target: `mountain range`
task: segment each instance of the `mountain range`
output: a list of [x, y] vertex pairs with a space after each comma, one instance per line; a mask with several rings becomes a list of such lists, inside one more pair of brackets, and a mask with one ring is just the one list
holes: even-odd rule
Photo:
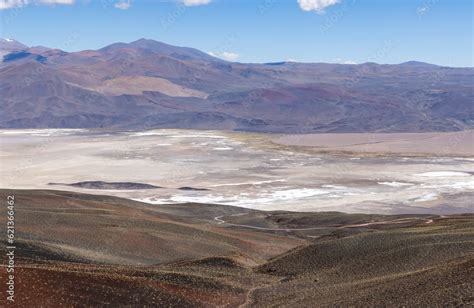
[[371, 63], [355, 64], [304, 63], [286, 62], [257, 64], [228, 62], [193, 48], [173, 46], [152, 40], [142, 39], [129, 43], [116, 43], [97, 50], [70, 52], [40, 46], [29, 47], [12, 39], [0, 39], [0, 60], [1, 128], [103, 128], [126, 129], [170, 128], [226, 129], [262, 132], [308, 133], [315, 132], [400, 132], [455, 131], [474, 128], [474, 68], [452, 68], [414, 61], [393, 65]]

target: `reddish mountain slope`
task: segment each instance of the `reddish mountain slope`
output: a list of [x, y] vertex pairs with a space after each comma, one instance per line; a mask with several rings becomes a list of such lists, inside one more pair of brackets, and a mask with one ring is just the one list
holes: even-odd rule
[[444, 67], [418, 62], [409, 62], [396, 65], [379, 65], [372, 62], [358, 65], [286, 63], [250, 64], [226, 62], [192, 48], [177, 47], [150, 40], [143, 39], [130, 43], [116, 43], [98, 50], [89, 50], [70, 53], [42, 47], [29, 48], [17, 42], [1, 41], [3, 61], [0, 65], [0, 86], [2, 115], [0, 127], [105, 127], [138, 128], [166, 127], [181, 128], [235, 129], [254, 131], [292, 132], [386, 132], [455, 131], [474, 127], [474, 69]]

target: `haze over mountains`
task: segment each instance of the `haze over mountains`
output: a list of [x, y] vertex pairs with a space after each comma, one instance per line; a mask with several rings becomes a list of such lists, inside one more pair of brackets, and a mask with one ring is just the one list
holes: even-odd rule
[[170, 128], [230, 129], [251, 131], [304, 133], [315, 132], [397, 132], [452, 131], [474, 128], [474, 68], [452, 68], [417, 62], [408, 62], [397, 65], [382, 65], [371, 63], [356, 65], [287, 62], [260, 64], [250, 64], [227, 62], [195, 49], [168, 45], [157, 41], [142, 39], [129, 43], [116, 43], [98, 50], [69, 52], [43, 47], [28, 47], [14, 40], [0, 39], [0, 55], [3, 59], [0, 65], [1, 128], [93, 128], [98, 127], [128, 129]]

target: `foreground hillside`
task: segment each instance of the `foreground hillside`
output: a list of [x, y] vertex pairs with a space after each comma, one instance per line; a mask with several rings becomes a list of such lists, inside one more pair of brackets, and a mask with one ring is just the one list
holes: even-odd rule
[[43, 47], [28, 47], [13, 40], [0, 42], [0, 77], [2, 81], [0, 106], [3, 112], [0, 128], [98, 128], [177, 128], [228, 129], [267, 132], [396, 132], [457, 131], [474, 127], [473, 83], [474, 69], [444, 67], [418, 62], [409, 62], [396, 65], [382, 65], [371, 63], [348, 65], [316, 63], [310, 64], [289, 62], [258, 64], [247, 64], [222, 61], [196, 49], [173, 46], [151, 40], [141, 39], [131, 43], [116, 43], [98, 50], [88, 50], [70, 53]]
[[[153, 206], [120, 198], [55, 191], [1, 190], [1, 198], [15, 194], [16, 224], [16, 274], [17, 306], [115, 306], [120, 305], [174, 307], [258, 307], [281, 306], [305, 307], [322, 306], [379, 306], [383, 305], [434, 306], [473, 305], [474, 215], [439, 216], [421, 215], [390, 216], [336, 213], [263, 212], [227, 206], [196, 204], [167, 205]], [[0, 222], [6, 223], [3, 215]]]

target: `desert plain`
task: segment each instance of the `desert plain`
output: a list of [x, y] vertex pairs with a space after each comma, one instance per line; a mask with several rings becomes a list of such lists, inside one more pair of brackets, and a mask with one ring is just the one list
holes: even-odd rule
[[[0, 130], [2, 173], [0, 187], [24, 189], [62, 189], [90, 193], [101, 193], [156, 204], [195, 202], [230, 205], [261, 210], [318, 211], [338, 211], [351, 213], [404, 214], [411, 213], [446, 214], [472, 212], [472, 197], [474, 193], [474, 131], [451, 133], [279, 135], [215, 131], [163, 129], [135, 132], [123, 131], [73, 130], [52, 130]], [[154, 185], [156, 189], [120, 189], [63, 185], [88, 181], [124, 182]]]

